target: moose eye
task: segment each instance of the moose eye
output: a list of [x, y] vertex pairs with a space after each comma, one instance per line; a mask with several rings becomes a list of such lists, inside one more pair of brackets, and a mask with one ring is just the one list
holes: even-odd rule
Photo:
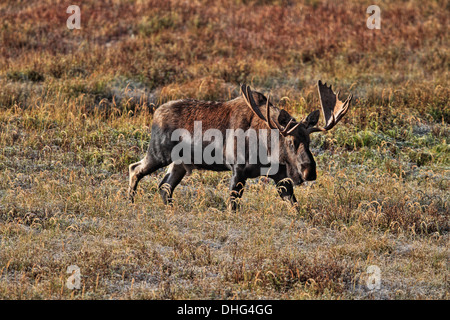
[[296, 150], [298, 146], [298, 142], [297, 144], [294, 140], [289, 140], [288, 144], [289, 146], [292, 150]]
[[297, 149], [299, 144], [297, 140], [296, 142], [296, 139], [295, 139], [291, 137], [291, 138], [287, 140], [288, 147], [295, 150]]

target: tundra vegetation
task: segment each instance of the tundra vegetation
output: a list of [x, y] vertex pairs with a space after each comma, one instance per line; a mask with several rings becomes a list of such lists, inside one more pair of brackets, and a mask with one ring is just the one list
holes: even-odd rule
[[[449, 299], [449, 123], [450, 121], [448, 1], [383, 1], [381, 5], [381, 30], [366, 28], [367, 6], [358, 1], [276, 1], [264, 0], [180, 1], [82, 1], [80, 30], [66, 28], [67, 2], [50, 0], [26, 1], [5, 0], [0, 3], [0, 299], [125, 299], [234, 298], [317, 299]], [[344, 96], [353, 93], [352, 107], [337, 127], [325, 134], [311, 135], [311, 151], [317, 163], [317, 182], [294, 187], [299, 208], [293, 208], [276, 195], [275, 185], [263, 178], [249, 180], [239, 213], [226, 210], [230, 172], [192, 172], [175, 190], [173, 206], [166, 207], [159, 195], [158, 184], [165, 172], [159, 171], [141, 181], [134, 204], [127, 201], [128, 164], [139, 161], [151, 140], [150, 128], [155, 107], [173, 99], [228, 100], [239, 96], [239, 82], [248, 84], [299, 119], [319, 108], [316, 82], [319, 78], [333, 84]], [[72, 265], [80, 267], [81, 289], [67, 289], [67, 268]], [[370, 291], [366, 285], [371, 264], [380, 267], [381, 289]]]

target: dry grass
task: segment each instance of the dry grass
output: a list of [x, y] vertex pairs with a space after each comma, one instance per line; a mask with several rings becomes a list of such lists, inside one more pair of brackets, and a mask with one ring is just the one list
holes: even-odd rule
[[[366, 6], [354, 0], [340, 3], [311, 1], [137, 1], [114, 0], [108, 5], [95, 1], [82, 2], [82, 30], [67, 30], [65, 1], [3, 1], [0, 7], [0, 299], [176, 299], [180, 298], [371, 299], [449, 299], [448, 259], [449, 227], [449, 71], [448, 4], [441, 1], [380, 2], [382, 13], [382, 30], [366, 29]], [[295, 188], [300, 210], [290, 208], [276, 196], [275, 187], [262, 179], [251, 182], [244, 192], [241, 212], [233, 215], [225, 210], [229, 173], [197, 172], [186, 178], [175, 192], [175, 207], [165, 208], [156, 189], [163, 172], [142, 181], [135, 205], [125, 200], [128, 165], [142, 157], [148, 145], [153, 108], [173, 98], [228, 99], [238, 95], [238, 83], [245, 82], [271, 95], [298, 118], [318, 107], [316, 79], [325, 80], [356, 96], [354, 105], [342, 124], [330, 133], [313, 137], [313, 151], [318, 164], [319, 177], [316, 183]], [[378, 292], [366, 290], [367, 266], [376, 264], [381, 269], [382, 287]], [[80, 266], [82, 289], [72, 291], [65, 287], [68, 265]]]

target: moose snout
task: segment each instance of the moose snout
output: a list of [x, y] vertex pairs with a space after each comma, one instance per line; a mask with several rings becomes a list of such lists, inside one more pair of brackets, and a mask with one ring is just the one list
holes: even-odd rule
[[303, 180], [308, 181], [312, 181], [316, 180], [317, 177], [316, 168], [315, 164], [302, 164], [301, 167], [301, 172]]

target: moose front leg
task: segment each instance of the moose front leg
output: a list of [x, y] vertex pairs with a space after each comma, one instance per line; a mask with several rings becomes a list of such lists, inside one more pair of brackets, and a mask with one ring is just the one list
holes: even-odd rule
[[228, 209], [232, 211], [232, 212], [236, 212], [239, 206], [239, 201], [242, 196], [246, 181], [246, 178], [243, 172], [243, 170], [242, 170], [237, 169], [233, 170], [233, 175], [231, 179], [230, 190], [230, 201], [228, 207]]
[[288, 201], [294, 206], [297, 202], [296, 198], [294, 194], [294, 187], [292, 181], [289, 179], [283, 179], [277, 183], [277, 189], [278, 193], [283, 200]]
[[283, 200], [288, 201], [294, 206], [297, 202], [297, 200], [294, 194], [294, 186], [293, 181], [286, 176], [287, 175], [281, 174], [283, 175], [276, 175], [271, 177], [274, 181], [276, 183], [277, 191], [280, 196]]

